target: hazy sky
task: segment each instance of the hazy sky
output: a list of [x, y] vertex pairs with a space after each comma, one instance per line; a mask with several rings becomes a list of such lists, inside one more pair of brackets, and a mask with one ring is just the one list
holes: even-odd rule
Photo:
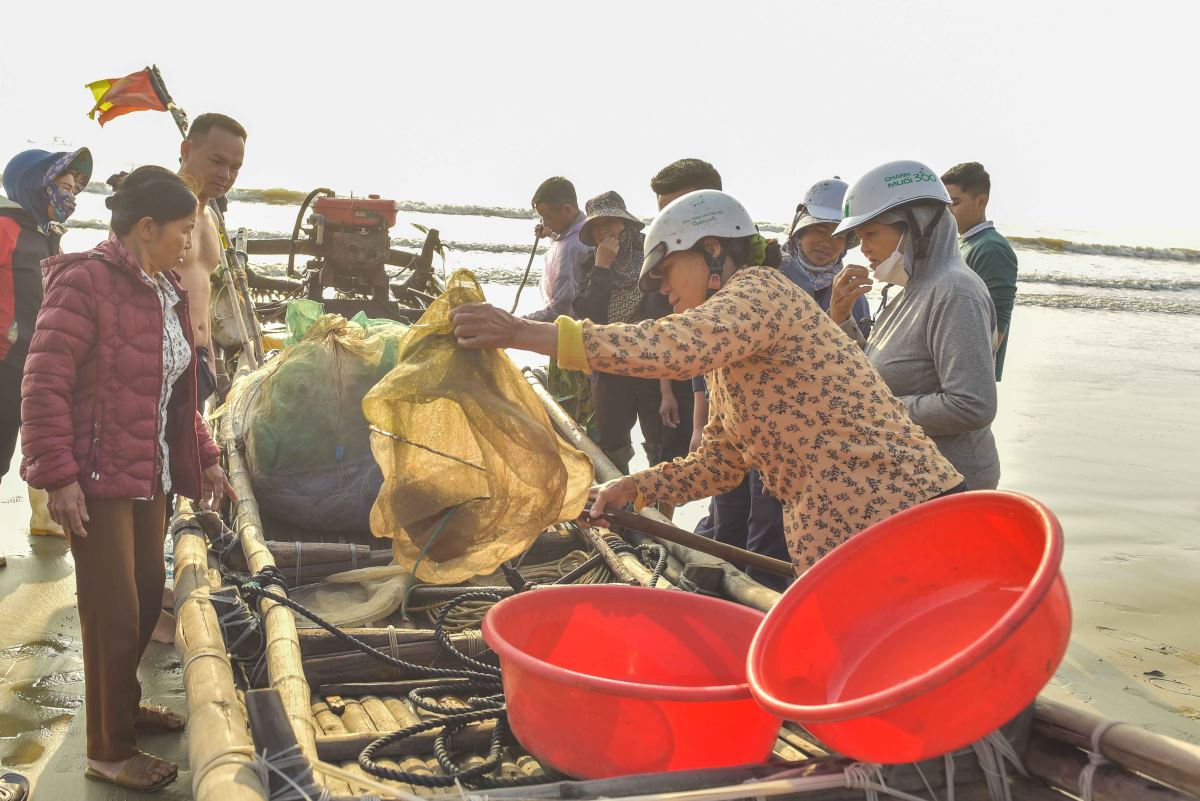
[[981, 160], [993, 175], [992, 216], [1014, 233], [1049, 231], [1084, 239], [1163, 245], [1199, 246], [1195, 32], [1200, 13], [1195, 2], [921, 2], [598, 2], [228, 2], [174, 3], [107, 2], [5, 3], [0, 58], [0, 146], [3, 156], [56, 135], [94, 149], [101, 178], [132, 163], [174, 163], [178, 139], [168, 115], [145, 112], [118, 119], [102, 129], [85, 117], [92, 101], [83, 84], [158, 63], [177, 102], [194, 115], [215, 109], [238, 117], [251, 131], [242, 187], [331, 188], [419, 200], [525, 206], [541, 178], [567, 174], [585, 197], [614, 187], [638, 213], [653, 212], [647, 180], [662, 165], [683, 155], [710, 159], [757, 219], [786, 220], [806, 185], [834, 173], [850, 180], [883, 160], [916, 157], [940, 171], [962, 160]]

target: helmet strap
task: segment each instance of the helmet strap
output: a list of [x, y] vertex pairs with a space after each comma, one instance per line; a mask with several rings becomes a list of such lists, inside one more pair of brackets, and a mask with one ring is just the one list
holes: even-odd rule
[[706, 250], [702, 250], [709, 269], [706, 297], [711, 297], [717, 293], [718, 289], [713, 289], [711, 285], [711, 280], [714, 275], [720, 278], [723, 286], [723, 271], [726, 258], [724, 251], [718, 256], [712, 255]]
[[915, 234], [915, 259], [922, 260], [928, 257], [931, 244], [931, 236], [947, 207], [939, 204], [938, 208], [926, 229], [922, 230], [918, 224], [911, 207], [904, 207], [904, 214], [910, 230]]

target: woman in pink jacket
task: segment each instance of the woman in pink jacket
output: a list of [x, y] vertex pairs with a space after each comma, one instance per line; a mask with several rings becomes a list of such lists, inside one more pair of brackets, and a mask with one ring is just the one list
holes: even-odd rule
[[184, 721], [165, 708], [142, 705], [136, 671], [159, 614], [165, 570], [162, 555], [170, 492], [216, 506], [232, 490], [218, 461], [219, 453], [196, 409], [197, 381], [186, 294], [173, 273], [189, 246], [197, 205], [195, 194], [173, 173], [160, 167], [143, 167], [130, 174], [120, 190], [106, 201], [112, 212], [110, 237], [89, 252], [52, 257], [43, 261], [45, 295], [30, 346], [22, 384], [22, 477], [33, 487], [49, 490], [51, 516], [66, 529], [74, 558], [84, 653], [89, 777], [135, 790], [156, 790], [175, 780], [177, 766], [137, 749], [136, 730], [180, 730]]

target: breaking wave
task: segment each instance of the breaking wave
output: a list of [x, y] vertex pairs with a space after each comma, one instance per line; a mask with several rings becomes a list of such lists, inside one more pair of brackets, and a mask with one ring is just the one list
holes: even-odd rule
[[[1168, 248], [1151, 246], [1089, 243], [1051, 237], [1008, 236], [1015, 248], [1055, 253], [1070, 253], [1143, 259], [1200, 263], [1200, 250], [1187, 248]], [[538, 219], [533, 209], [471, 204], [440, 203], [411, 200], [398, 200], [399, 210], [412, 213], [531, 220]], [[303, 191], [275, 187], [259, 189], [251, 188], [231, 190], [229, 199], [240, 202], [273, 205], [299, 205], [308, 193]], [[772, 233], [783, 233], [788, 229], [786, 224], [765, 221], [756, 223], [761, 231]], [[88, 185], [85, 192], [103, 195], [110, 195], [113, 191], [103, 182], [97, 181]], [[483, 248], [474, 248], [488, 252], [502, 252]], [[492, 244], [489, 248], [500, 247]], [[643, 218], [647, 223], [651, 218]]]
[[1022, 305], [1055, 308], [1126, 312], [1156, 313], [1178, 315], [1200, 315], [1200, 301], [1135, 295], [1131, 296], [1100, 296], [1073, 294], [1043, 294], [1022, 292], [1017, 295], [1017, 304]]
[[1017, 248], [1056, 253], [1074, 253], [1092, 255], [1101, 255], [1152, 260], [1161, 260], [1191, 262], [1200, 262], [1200, 250], [1184, 248], [1166, 248], [1132, 245], [1114, 245], [1091, 243], [1084, 243], [1048, 237], [1031, 237], [1009, 236], [1008, 240]]
[[1019, 283], [1031, 283], [1111, 289], [1174, 291], [1183, 291], [1200, 289], [1200, 279], [1181, 279], [1126, 277], [1079, 276], [1055, 274], [1018, 273]]

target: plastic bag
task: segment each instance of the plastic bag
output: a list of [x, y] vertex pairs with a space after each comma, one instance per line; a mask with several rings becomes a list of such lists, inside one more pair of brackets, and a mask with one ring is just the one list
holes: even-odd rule
[[[387, 618], [401, 606], [404, 595], [413, 582], [413, 576], [405, 569], [396, 565], [363, 568], [332, 575], [319, 583], [296, 588], [290, 592], [291, 598], [338, 627], [358, 627], [380, 622]], [[313, 627], [317, 625], [298, 615], [297, 627]]]
[[523, 552], [541, 532], [555, 523], [576, 518], [583, 510], [594, 475], [590, 460], [559, 437], [524, 376], [502, 350], [462, 350], [454, 341], [448, 312], [460, 304], [484, 301], [481, 288], [470, 271], [459, 270], [450, 279], [447, 291], [432, 304], [402, 341], [397, 366], [364, 397], [363, 410], [372, 427], [371, 448], [384, 474], [384, 485], [371, 512], [371, 530], [378, 537], [392, 537], [395, 560], [423, 581], [440, 584], [453, 583], [496, 570], [501, 563]]
[[370, 510], [384, 479], [371, 453], [367, 423], [360, 404], [367, 391], [395, 365], [399, 345], [408, 327], [398, 322], [367, 328], [336, 315], [323, 315], [305, 327], [304, 336], [259, 370], [235, 382], [226, 405], [234, 416], [234, 428], [244, 436], [248, 471], [258, 504], [266, 515], [294, 526], [330, 532], [368, 531]]

